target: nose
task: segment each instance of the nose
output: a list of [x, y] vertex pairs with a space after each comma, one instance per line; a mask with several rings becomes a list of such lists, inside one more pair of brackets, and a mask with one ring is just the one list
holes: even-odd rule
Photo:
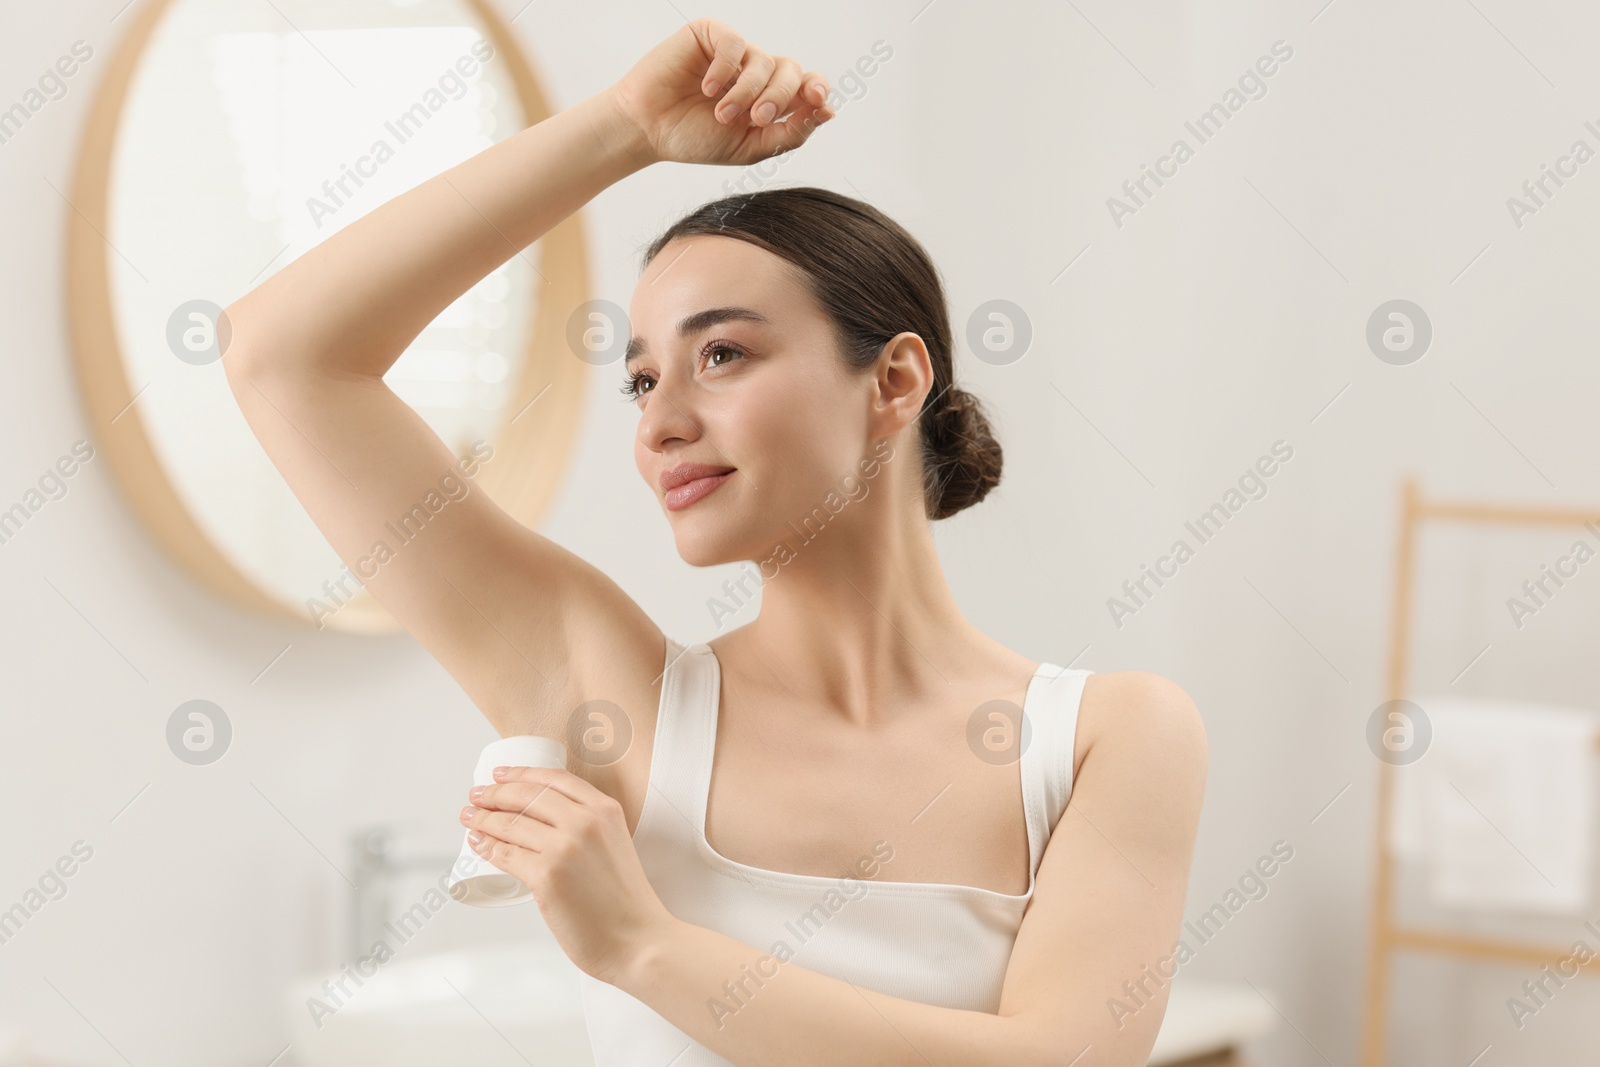
[[700, 421], [695, 412], [691, 384], [677, 382], [677, 376], [668, 371], [660, 377], [645, 395], [648, 399], [643, 408], [638, 429], [638, 441], [653, 452], [663, 452], [672, 441], [695, 442], [702, 436]]

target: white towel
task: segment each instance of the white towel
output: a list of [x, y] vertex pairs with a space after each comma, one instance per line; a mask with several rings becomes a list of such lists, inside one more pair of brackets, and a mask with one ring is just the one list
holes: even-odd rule
[[1600, 718], [1594, 711], [1536, 702], [1473, 699], [1451, 696], [1415, 699], [1433, 726], [1430, 747], [1417, 762], [1392, 768], [1396, 783], [1389, 844], [1397, 858], [1422, 862], [1432, 898], [1440, 905], [1465, 909], [1583, 915], [1592, 903], [1593, 883], [1596, 739]]

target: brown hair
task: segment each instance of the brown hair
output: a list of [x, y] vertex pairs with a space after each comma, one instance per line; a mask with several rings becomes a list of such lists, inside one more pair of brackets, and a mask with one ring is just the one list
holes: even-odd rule
[[704, 204], [677, 221], [651, 243], [643, 255], [646, 267], [672, 238], [700, 235], [727, 236], [760, 246], [794, 265], [834, 324], [843, 357], [850, 368], [863, 371], [873, 365], [892, 336], [909, 330], [921, 337], [928, 350], [934, 379], [918, 419], [923, 450], [924, 502], [929, 519], [942, 519], [981, 501], [1000, 479], [1003, 453], [978, 398], [954, 386], [951, 333], [941, 278], [922, 245], [897, 223], [868, 203], [817, 187], [800, 186], [733, 195]]

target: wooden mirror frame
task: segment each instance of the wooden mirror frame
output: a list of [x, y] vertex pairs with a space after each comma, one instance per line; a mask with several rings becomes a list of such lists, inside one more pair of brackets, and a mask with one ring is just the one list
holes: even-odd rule
[[[207, 534], [181, 498], [155, 450], [137, 406], [118, 338], [111, 300], [107, 230], [111, 162], [128, 88], [153, 31], [174, 0], [153, 0], [140, 7], [114, 53], [90, 109], [73, 178], [66, 252], [67, 311], [74, 366], [90, 418], [92, 436], [106, 455], [125, 496], [150, 533], [179, 565], [225, 599], [259, 614], [317, 629], [309, 613], [292, 607], [247, 576]], [[540, 262], [536, 269], [547, 285], [533, 313], [518, 377], [490, 443], [495, 449], [493, 466], [483, 466], [472, 482], [518, 521], [533, 526], [556, 490], [573, 448], [590, 365], [568, 349], [565, 309], [575, 309], [589, 299], [588, 263], [580, 215], [574, 212], [539, 239]], [[528, 126], [552, 114], [528, 60], [507, 23], [483, 0], [465, 0], [497, 52], [505, 57]], [[396, 633], [402, 628], [364, 587], [323, 621], [328, 628], [355, 633]], [[540, 405], [540, 418], [511, 422], [547, 389], [553, 394]], [[214, 301], [225, 307], [237, 295]]]

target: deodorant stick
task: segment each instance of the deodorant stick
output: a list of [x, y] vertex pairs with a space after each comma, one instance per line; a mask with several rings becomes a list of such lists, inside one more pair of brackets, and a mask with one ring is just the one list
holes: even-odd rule
[[[453, 869], [448, 891], [455, 900], [470, 905], [490, 907], [519, 904], [533, 899], [529, 888], [514, 876], [495, 867], [477, 853], [464, 837], [460, 859]], [[530, 735], [514, 735], [495, 740], [484, 748], [478, 759], [473, 780], [475, 786], [497, 784], [492, 773], [499, 766], [524, 766], [566, 769], [566, 746], [556, 739]]]

